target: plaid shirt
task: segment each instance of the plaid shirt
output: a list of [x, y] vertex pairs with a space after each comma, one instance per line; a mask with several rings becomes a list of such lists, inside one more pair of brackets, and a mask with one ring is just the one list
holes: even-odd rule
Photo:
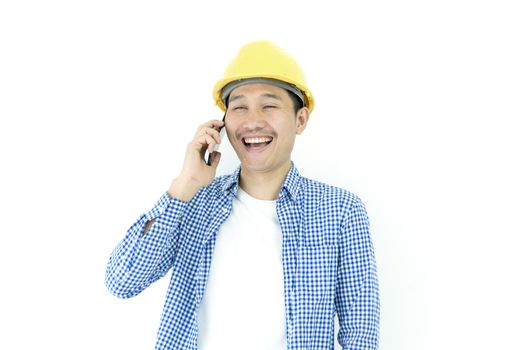
[[[377, 274], [367, 215], [364, 206], [358, 197], [347, 191], [302, 177], [293, 164], [277, 198], [277, 213], [282, 232], [282, 251], [287, 345], [288, 349], [334, 349], [334, 315], [338, 316], [340, 327], [338, 341], [344, 349], [377, 349], [379, 329], [379, 300]], [[158, 333], [156, 349], [197, 349], [199, 303], [203, 296], [217, 232], [232, 210], [232, 198], [236, 195], [240, 168], [233, 174], [218, 177], [208, 186], [201, 189], [189, 203], [172, 198], [165, 191], [151, 211], [141, 216], [129, 229], [125, 237], [115, 248], [108, 262], [105, 284], [116, 297], [127, 298], [134, 296], [173, 269]], [[157, 218], [146, 235], [142, 235], [146, 222]]]

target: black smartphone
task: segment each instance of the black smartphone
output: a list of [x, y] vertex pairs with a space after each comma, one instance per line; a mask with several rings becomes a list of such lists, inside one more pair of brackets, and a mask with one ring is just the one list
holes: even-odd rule
[[[214, 156], [216, 151], [218, 151], [219, 147], [219, 143], [214, 146], [214, 152], [212, 152], [210, 153], [206, 150], [207, 157], [204, 159], [206, 159], [206, 163], [207, 165], [211, 165]], [[224, 122], [224, 126], [223, 126], [219, 129], [220, 135], [220, 141], [223, 142], [225, 137], [226, 132], [225, 125], [225, 120], [226, 114], [224, 114], [222, 121]]]

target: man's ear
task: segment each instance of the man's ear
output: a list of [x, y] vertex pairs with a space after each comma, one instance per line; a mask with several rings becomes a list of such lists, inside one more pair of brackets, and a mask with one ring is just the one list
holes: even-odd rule
[[310, 113], [308, 108], [307, 107], [303, 107], [297, 112], [296, 119], [296, 134], [298, 135], [302, 133], [306, 127], [308, 122]]

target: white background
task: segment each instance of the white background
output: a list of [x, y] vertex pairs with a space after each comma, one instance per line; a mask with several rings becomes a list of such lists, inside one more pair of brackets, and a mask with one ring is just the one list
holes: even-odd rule
[[[382, 309], [381, 350], [457, 349], [524, 349], [523, 329], [523, 188], [524, 14], [518, 1], [382, 1], [338, 2], [230, 1], [200, 2], [106, 1], [3, 1], [0, 7], [0, 123], [2, 239], [0, 245], [1, 287], [0, 291], [1, 349], [153, 349], [168, 279], [164, 278], [133, 299], [120, 300], [107, 293], [103, 282], [106, 263], [111, 251], [135, 219], [153, 205], [181, 169], [185, 146], [199, 123], [222, 116], [211, 100], [211, 88], [243, 43], [255, 39], [272, 39], [300, 61], [318, 103], [305, 133], [298, 138], [293, 158], [301, 174], [348, 189], [362, 197], [370, 215], [380, 278]], [[238, 161], [230, 148], [224, 147], [220, 174], [234, 170]]]

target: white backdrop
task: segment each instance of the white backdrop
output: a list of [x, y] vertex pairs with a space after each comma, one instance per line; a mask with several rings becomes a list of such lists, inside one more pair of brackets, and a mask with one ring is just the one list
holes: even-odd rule
[[[152, 206], [181, 168], [185, 146], [199, 123], [222, 115], [211, 100], [211, 89], [228, 62], [246, 41], [269, 38], [289, 51], [302, 64], [318, 103], [305, 133], [298, 138], [293, 158], [301, 174], [349, 189], [362, 197], [369, 211], [379, 271], [382, 307], [381, 350], [479, 349], [522, 349], [523, 279], [523, 163], [524, 69], [524, 13], [518, 1], [399, 1], [337, 2], [246, 2], [102, 1], [3, 1], [0, 6], [1, 215], [3, 227], [0, 248], [1, 288], [0, 292], [1, 349], [153, 349], [168, 279], [164, 278], [133, 299], [120, 300], [108, 294], [102, 282], [109, 253], [137, 217]], [[236, 155], [227, 146], [218, 172], [225, 173], [237, 167]]]

